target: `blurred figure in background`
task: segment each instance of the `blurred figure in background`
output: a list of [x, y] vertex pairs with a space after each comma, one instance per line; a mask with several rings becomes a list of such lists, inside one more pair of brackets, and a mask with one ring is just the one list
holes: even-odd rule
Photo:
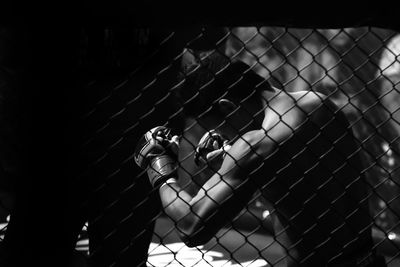
[[377, 76], [381, 89], [378, 95], [384, 113], [385, 127], [391, 128], [390, 133], [383, 143], [382, 146], [384, 166], [385, 168], [381, 173], [381, 177], [380, 181], [383, 185], [378, 188], [380, 197], [373, 207], [379, 211], [379, 215], [377, 219], [379, 225], [384, 230], [391, 233], [390, 234], [399, 245], [400, 235], [400, 226], [397, 224], [400, 219], [400, 200], [396, 198], [400, 193], [399, 183], [400, 185], [400, 110], [399, 110], [400, 96], [400, 35], [397, 33], [387, 40], [382, 52], [378, 66]]

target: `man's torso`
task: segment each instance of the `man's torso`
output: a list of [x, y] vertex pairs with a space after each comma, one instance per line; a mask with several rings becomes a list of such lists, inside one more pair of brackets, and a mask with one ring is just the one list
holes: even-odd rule
[[[277, 99], [270, 108], [283, 117], [287, 110], [293, 107], [297, 108], [303, 118], [289, 137], [279, 144], [277, 152], [267, 159], [265, 167], [258, 172], [262, 177], [262, 189], [263, 195], [276, 209], [272, 212], [276, 226], [276, 237], [286, 248], [295, 261], [302, 261], [306, 264], [325, 262], [337, 256], [355, 251], [363, 246], [370, 246], [370, 233], [369, 227], [371, 220], [368, 213], [367, 193], [358, 152], [351, 130], [344, 116], [331, 102], [322, 99], [318, 100], [313, 94], [308, 100], [306, 95], [299, 101], [298, 96], [285, 95]], [[320, 102], [310, 108], [307, 104], [302, 106], [300, 102]]]

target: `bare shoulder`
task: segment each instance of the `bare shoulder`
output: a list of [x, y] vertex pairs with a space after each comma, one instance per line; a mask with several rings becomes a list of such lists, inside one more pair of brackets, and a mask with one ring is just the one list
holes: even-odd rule
[[286, 141], [294, 132], [297, 129], [303, 125], [317, 114], [321, 117], [321, 113], [329, 113], [325, 111], [331, 111], [333, 105], [329, 108], [325, 108], [326, 103], [330, 102], [325, 95], [316, 92], [310, 91], [286, 92], [281, 91], [270, 103], [267, 110], [265, 119], [263, 123], [263, 127], [267, 132], [269, 136], [278, 142]]
[[288, 98], [291, 98], [298, 110], [302, 111], [302, 112], [307, 114], [311, 113], [319, 107], [327, 100], [327, 96], [321, 93], [316, 92], [312, 91], [298, 91], [300, 92], [288, 93], [287, 92]]
[[319, 126], [327, 125], [327, 123], [332, 123], [341, 121], [341, 123], [345, 122], [344, 114], [339, 109], [328, 97], [322, 94], [314, 92], [305, 93], [304, 95], [298, 99], [297, 104], [299, 108], [306, 115], [306, 119]]

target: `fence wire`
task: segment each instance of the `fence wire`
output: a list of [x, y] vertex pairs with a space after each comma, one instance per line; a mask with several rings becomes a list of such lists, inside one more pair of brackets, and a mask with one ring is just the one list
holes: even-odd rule
[[[82, 150], [87, 157], [86, 171], [79, 174], [86, 190], [81, 202], [86, 211], [85, 224], [76, 246], [94, 266], [281, 266], [287, 262], [308, 265], [327, 243], [342, 247], [338, 254], [324, 260], [332, 263], [346, 253], [351, 244], [342, 240], [310, 240], [315, 248], [309, 255], [299, 258], [292, 253], [298, 244], [310, 237], [309, 233], [328, 218], [342, 221], [325, 236], [331, 237], [352, 219], [367, 204], [370, 216], [363, 226], [372, 228], [373, 250], [384, 256], [387, 264], [392, 267], [400, 263], [400, 171], [400, 91], [400, 34], [391, 30], [367, 27], [338, 29], [302, 29], [264, 26], [260, 27], [235, 27], [207, 28], [194, 31], [106, 27], [99, 29], [85, 28], [81, 30], [79, 64], [86, 101], [81, 117], [86, 130], [82, 135]], [[282, 185], [279, 180], [272, 179], [257, 190], [230, 223], [221, 228], [211, 240], [200, 246], [189, 248], [178, 237], [178, 224], [163, 212], [158, 192], [149, 183], [145, 172], [133, 164], [133, 149], [144, 132], [158, 125], [170, 127], [180, 138], [178, 184], [191, 195], [195, 195], [210, 176], [194, 162], [194, 153], [201, 136], [210, 129], [201, 119], [204, 115], [199, 109], [195, 100], [202, 97], [202, 90], [188, 98], [182, 98], [182, 79], [186, 79], [195, 64], [222, 64], [229, 66], [240, 61], [273, 86], [285, 92], [317, 92], [326, 96], [347, 119], [346, 133], [352, 133], [361, 155], [362, 167], [354, 180], [319, 191], [296, 195], [298, 199], [290, 200], [305, 205], [314, 201], [328, 203], [325, 210], [316, 211], [318, 219], [311, 216], [308, 222], [301, 222], [297, 213], [287, 219], [286, 227], [278, 228], [274, 217], [282, 217], [280, 205], [288, 200], [285, 194], [279, 197], [269, 195], [268, 186], [293, 189], [315, 166], [289, 166], [298, 163], [296, 158], [304, 156], [300, 151], [313, 149], [313, 142], [293, 141], [282, 148], [290, 159], [275, 164], [289, 163], [280, 168], [276, 176], [284, 176], [294, 168], [300, 168], [305, 174], [297, 180], [289, 179]], [[354, 184], [361, 184], [369, 190], [365, 198], [349, 197], [351, 203], [357, 202], [358, 208], [348, 211], [347, 217], [337, 211], [341, 197], [352, 192]], [[290, 227], [301, 230], [289, 248], [285, 229]], [[320, 125], [313, 130], [316, 138], [333, 130], [329, 126]], [[329, 172], [327, 183], [340, 176], [340, 168], [331, 171], [332, 166], [323, 166]], [[351, 155], [346, 155], [341, 163], [353, 168]], [[200, 108], [210, 109], [214, 103], [205, 101]], [[357, 228], [351, 235], [361, 235], [362, 229]], [[323, 165], [324, 153], [314, 156], [320, 159]], [[324, 188], [322, 183], [309, 188]], [[341, 137], [326, 142], [340, 142]]]

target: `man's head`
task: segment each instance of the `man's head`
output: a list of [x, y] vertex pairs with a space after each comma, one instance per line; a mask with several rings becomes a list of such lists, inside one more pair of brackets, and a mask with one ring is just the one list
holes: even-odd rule
[[[258, 75], [247, 65], [241, 62], [230, 62], [226, 57], [219, 55], [211, 55], [186, 69], [186, 72], [177, 91], [178, 98], [179, 98], [183, 107], [185, 115], [192, 117], [207, 123], [206, 127], [216, 127], [220, 125], [228, 125], [234, 128], [241, 128], [246, 124], [251, 123], [255, 118], [258, 113], [262, 112], [263, 107], [261, 97], [261, 91], [272, 89], [267, 81], [262, 77]], [[211, 126], [212, 123], [216, 125]]]

